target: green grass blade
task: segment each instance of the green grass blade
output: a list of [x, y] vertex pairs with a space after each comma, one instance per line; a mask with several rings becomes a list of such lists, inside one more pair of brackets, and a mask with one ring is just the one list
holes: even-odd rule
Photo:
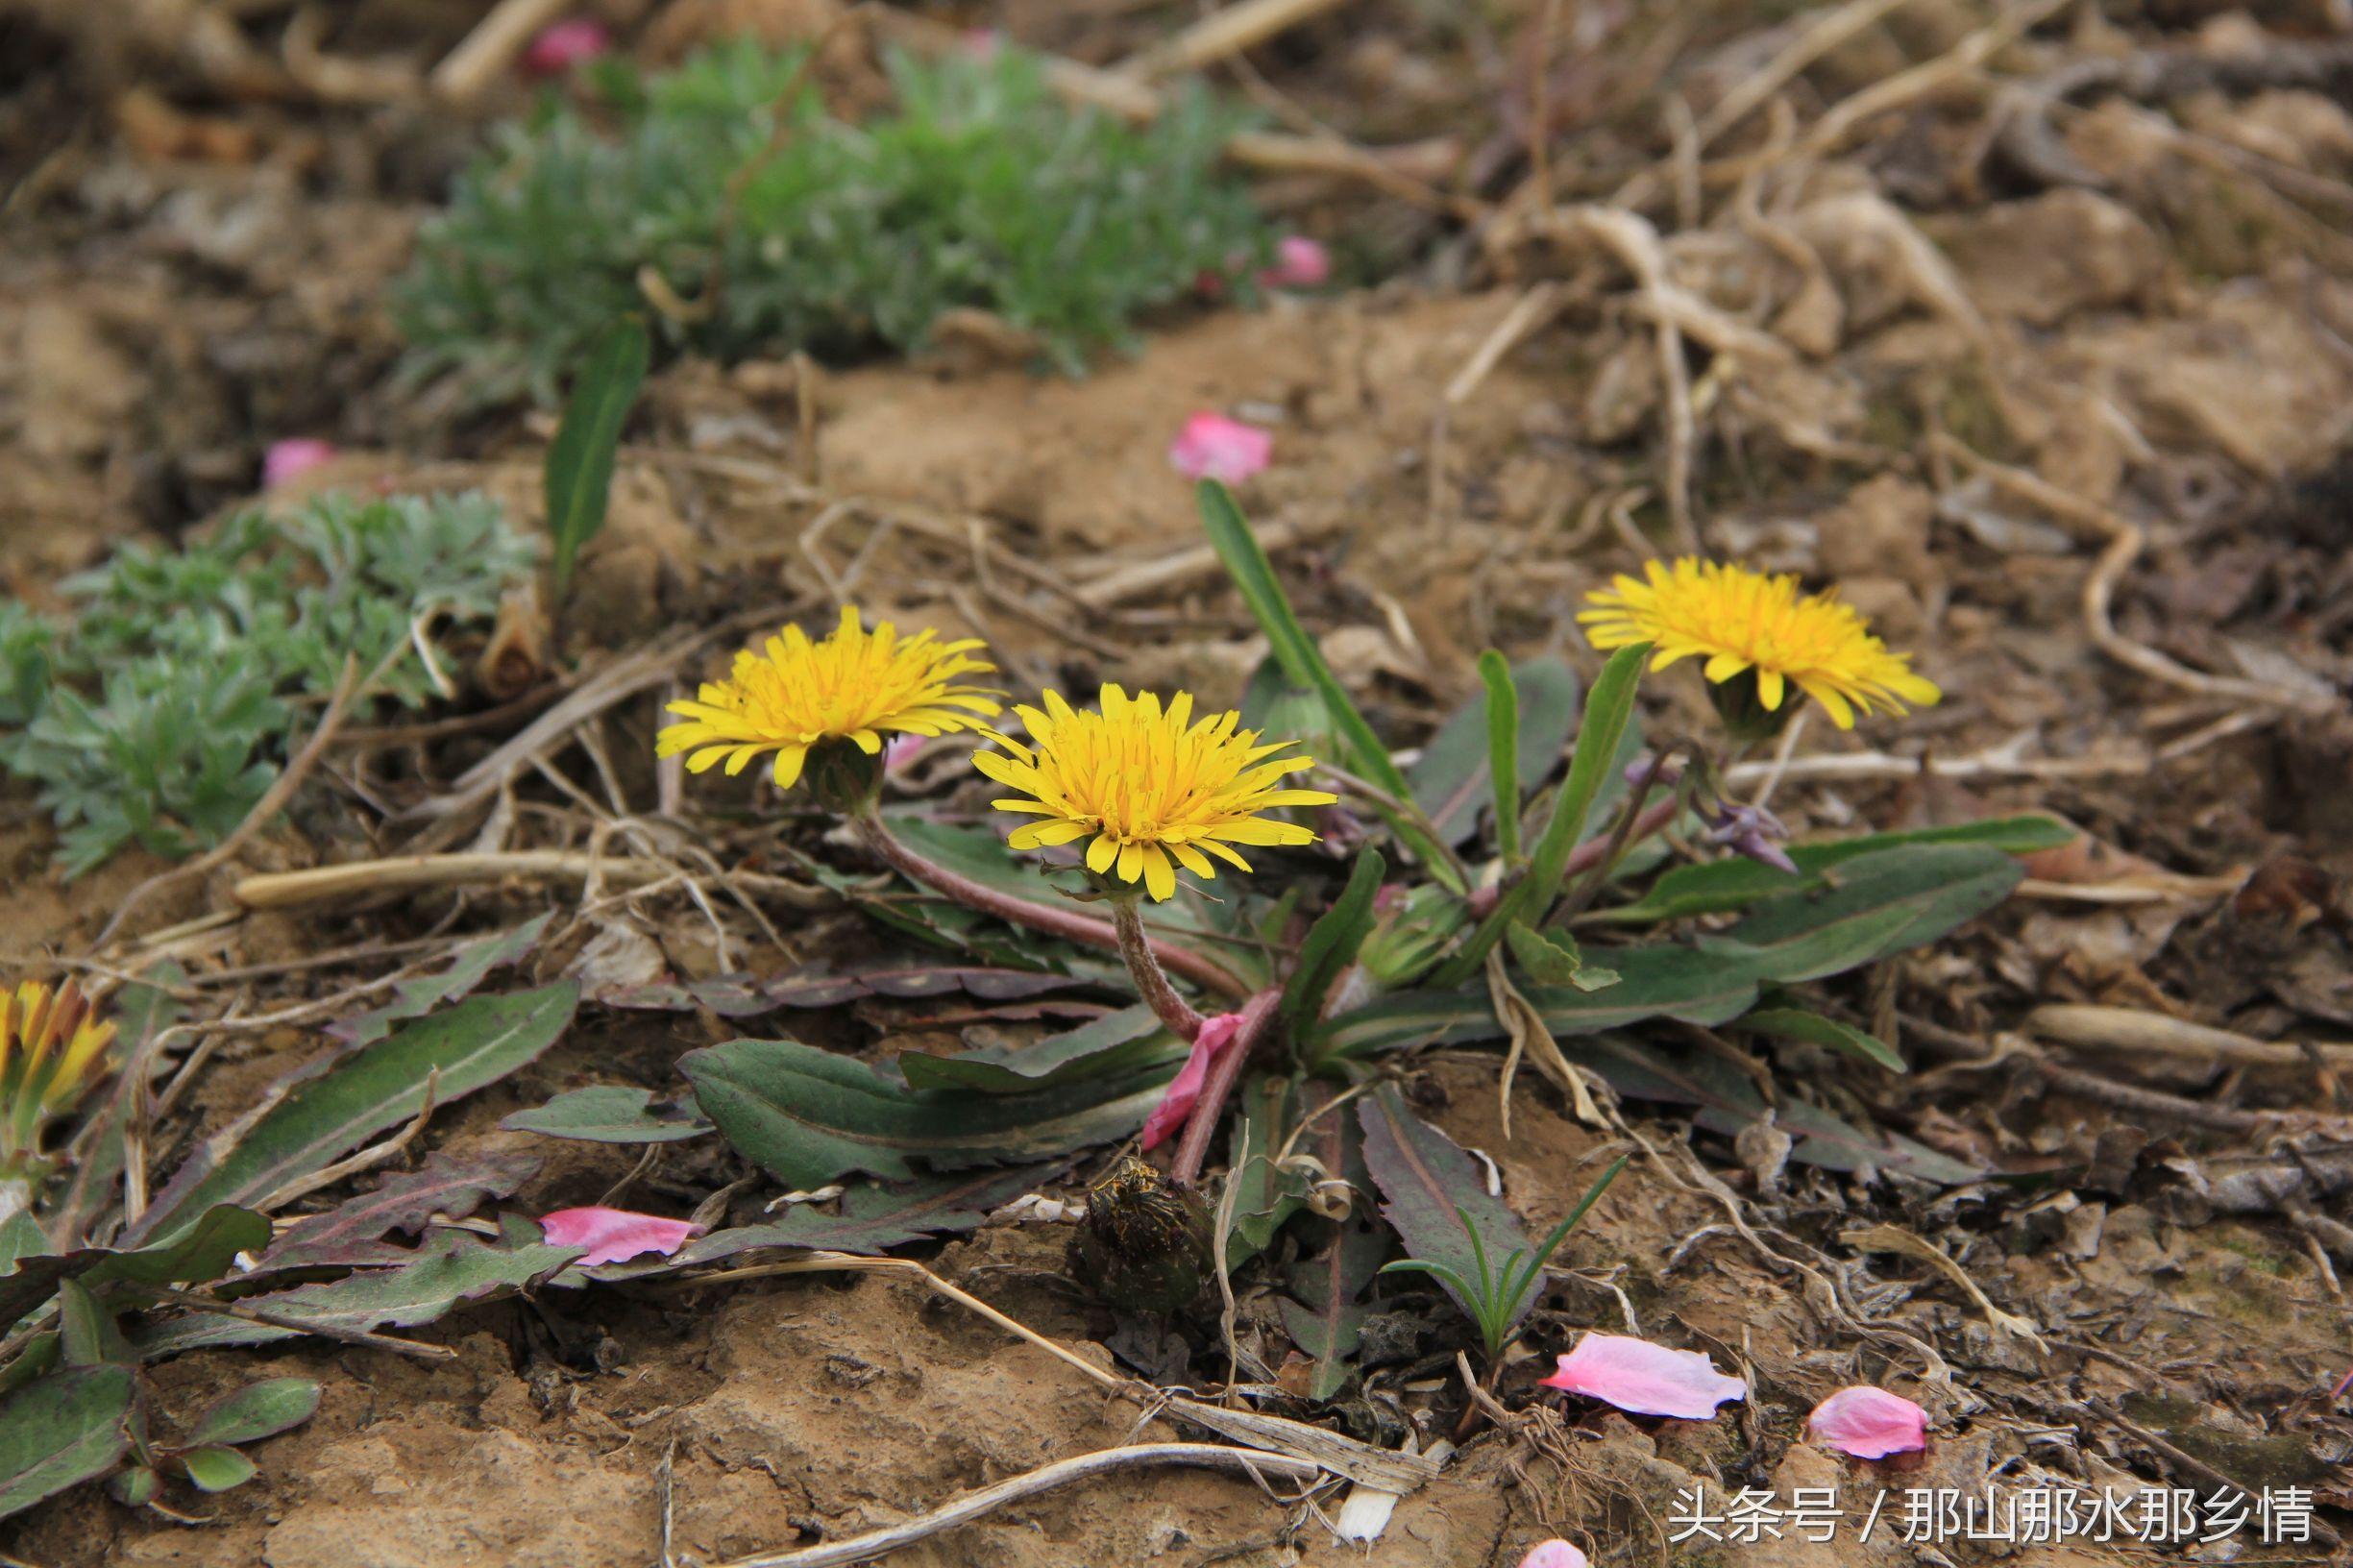
[[632, 316], [613, 324], [595, 342], [574, 386], [543, 470], [545, 511], [551, 543], [555, 597], [562, 600], [580, 549], [604, 526], [619, 437], [648, 369], [650, 342], [642, 321]]
[[1507, 866], [1516, 865], [1520, 854], [1520, 805], [1517, 771], [1518, 742], [1518, 717], [1517, 695], [1508, 666], [1500, 651], [1490, 649], [1482, 652], [1477, 665], [1485, 689], [1490, 780], [1493, 792], [1498, 849]]
[[[1262, 545], [1224, 484], [1206, 478], [1197, 487], [1198, 502], [1210, 542], [1269, 640], [1271, 653], [1289, 684], [1318, 694], [1347, 752], [1346, 767], [1410, 810], [1411, 789], [1386, 748], [1355, 706], [1293, 612]], [[1422, 864], [1459, 894], [1452, 860], [1428, 828], [1403, 813], [1384, 811], [1385, 820]]]
[[1488, 952], [1515, 920], [1536, 927], [1558, 894], [1567, 861], [1581, 840], [1593, 801], [1605, 783], [1630, 717], [1641, 672], [1652, 647], [1647, 642], [1616, 650], [1605, 663], [1587, 698], [1567, 779], [1524, 877], [1509, 890], [1465, 943], [1432, 978], [1431, 986], [1442, 989], [1463, 985], [1478, 972]]
[[1387, 866], [1378, 850], [1368, 846], [1360, 851], [1342, 893], [1308, 931], [1285, 992], [1280, 1015], [1287, 1028], [1313, 1021], [1321, 1016], [1326, 997], [1340, 974], [1350, 966], [1374, 924], [1373, 905]]

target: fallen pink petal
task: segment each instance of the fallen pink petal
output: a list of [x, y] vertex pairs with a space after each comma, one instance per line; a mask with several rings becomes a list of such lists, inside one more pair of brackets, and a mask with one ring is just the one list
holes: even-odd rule
[[1147, 1150], [1183, 1129], [1200, 1095], [1214, 1059], [1233, 1040], [1242, 1020], [1237, 1013], [1205, 1018], [1184, 1066], [1147, 1119], [1142, 1132], [1142, 1147]]
[[1556, 1372], [1542, 1384], [1597, 1399], [1629, 1412], [1696, 1420], [1711, 1419], [1719, 1404], [1746, 1397], [1744, 1383], [1718, 1371], [1703, 1353], [1672, 1349], [1629, 1336], [1587, 1333], [1571, 1352], [1558, 1357]]
[[588, 1206], [551, 1212], [540, 1220], [546, 1242], [558, 1247], [583, 1247], [589, 1250], [576, 1262], [582, 1267], [616, 1262], [652, 1252], [668, 1256], [705, 1229], [695, 1223], [599, 1206]]
[[262, 468], [262, 480], [265, 488], [275, 488], [331, 461], [337, 455], [336, 449], [329, 441], [313, 438], [289, 438], [274, 442], [265, 453]]
[[1562, 1539], [1555, 1538], [1538, 1543], [1521, 1559], [1520, 1568], [1590, 1568], [1588, 1557], [1581, 1549]]
[[517, 63], [525, 76], [542, 80], [565, 74], [581, 64], [608, 52], [611, 46], [610, 36], [601, 24], [591, 18], [576, 17], [551, 24], [534, 37]]
[[1321, 243], [1304, 236], [1285, 236], [1277, 243], [1275, 263], [1260, 273], [1261, 285], [1271, 288], [1309, 289], [1319, 287], [1329, 282], [1333, 269], [1329, 253]]
[[1189, 418], [1169, 449], [1169, 460], [1181, 475], [1192, 479], [1211, 478], [1229, 484], [1240, 483], [1265, 469], [1271, 458], [1272, 436], [1267, 432], [1217, 413], [1202, 412]]
[[1821, 1443], [1856, 1458], [1875, 1459], [1896, 1454], [1921, 1450], [1925, 1446], [1926, 1413], [1917, 1403], [1875, 1386], [1858, 1385], [1838, 1390], [1820, 1403], [1808, 1418], [1808, 1432]]

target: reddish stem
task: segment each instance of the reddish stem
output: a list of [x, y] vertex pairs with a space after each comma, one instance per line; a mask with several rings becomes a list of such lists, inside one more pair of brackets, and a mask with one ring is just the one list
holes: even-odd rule
[[1113, 898], [1114, 919], [1121, 955], [1142, 999], [1172, 1032], [1189, 1044], [1198, 1036], [1204, 1020], [1174, 990], [1155, 957], [1134, 897]]
[[[852, 815], [849, 821], [864, 845], [875, 855], [910, 878], [957, 902], [1005, 921], [1082, 944], [1115, 952], [1120, 951], [1120, 939], [1113, 922], [1015, 897], [935, 864], [903, 845], [871, 814]], [[1164, 968], [1237, 1000], [1250, 995], [1250, 987], [1206, 956], [1157, 939], [1147, 939], [1150, 952]]]
[[1190, 1187], [1198, 1181], [1223, 1105], [1230, 1096], [1249, 1057], [1269, 1027], [1282, 994], [1279, 989], [1270, 989], [1252, 995], [1241, 1011], [1241, 1019], [1234, 1039], [1211, 1066], [1209, 1077], [1187, 1122], [1171, 1170], [1171, 1182], [1178, 1187]]

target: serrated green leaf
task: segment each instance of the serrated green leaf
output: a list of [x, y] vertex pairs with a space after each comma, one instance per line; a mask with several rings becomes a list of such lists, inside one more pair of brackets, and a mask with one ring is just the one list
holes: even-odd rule
[[228, 1273], [237, 1253], [266, 1246], [272, 1230], [266, 1217], [232, 1205], [220, 1205], [208, 1210], [179, 1233], [157, 1244], [135, 1249], [92, 1248], [21, 1258], [13, 1271], [0, 1277], [0, 1325], [13, 1323], [47, 1301], [64, 1281], [79, 1281], [90, 1291], [101, 1292], [110, 1286], [151, 1286], [210, 1281]]
[[1758, 1008], [1738, 1020], [1740, 1027], [1773, 1038], [1813, 1043], [1851, 1055], [1897, 1073], [1908, 1072], [1908, 1063], [1892, 1047], [1870, 1033], [1811, 1011], [1799, 1008]]
[[2073, 829], [2050, 817], [2029, 814], [1947, 826], [1865, 835], [1847, 840], [1787, 845], [1787, 851], [1800, 870], [1795, 876], [1741, 856], [1679, 868], [1662, 874], [1638, 902], [1584, 915], [1580, 923], [1647, 923], [1740, 909], [1769, 896], [1827, 886], [1826, 872], [1859, 856], [1910, 845], [1973, 845], [2010, 854], [2023, 854], [2063, 845], [2077, 837]]
[[1539, 925], [1558, 895], [1569, 858], [1581, 839], [1588, 814], [1611, 773], [1630, 717], [1649, 643], [1617, 649], [1606, 661], [1586, 701], [1568, 774], [1524, 875], [1509, 887], [1461, 947], [1434, 973], [1432, 984], [1444, 990], [1461, 986], [1478, 973], [1487, 954], [1513, 924]]
[[655, 1109], [651, 1090], [606, 1084], [563, 1092], [537, 1108], [512, 1114], [500, 1122], [501, 1129], [593, 1142], [648, 1143], [677, 1141], [712, 1132], [712, 1123], [690, 1110], [667, 1105]]
[[130, 1446], [125, 1425], [134, 1396], [134, 1376], [127, 1366], [106, 1365], [58, 1371], [37, 1379], [0, 1403], [0, 1518], [11, 1516], [72, 1485], [98, 1477], [113, 1467]]
[[[1316, 692], [1323, 701], [1334, 728], [1346, 747], [1346, 763], [1352, 772], [1380, 787], [1392, 800], [1410, 800], [1410, 789], [1388, 750], [1356, 708], [1312, 640], [1298, 622], [1265, 551], [1228, 490], [1215, 479], [1204, 479], [1195, 487], [1199, 507], [1212, 545], [1262, 630], [1288, 684]], [[1384, 819], [1432, 873], [1445, 881], [1453, 876], [1451, 861], [1420, 824], [1404, 816], [1384, 811]]]
[[1189, 1050], [1160, 1023], [1148, 1007], [1139, 1004], [1106, 1014], [1081, 1026], [1018, 1048], [985, 1046], [951, 1056], [906, 1050], [896, 1060], [901, 1074], [914, 1090], [965, 1090], [993, 1095], [1025, 1094], [1084, 1080], [1129, 1074], [1157, 1066], [1180, 1065]]
[[439, 1007], [470, 995], [492, 970], [517, 963], [534, 947], [552, 915], [544, 913], [516, 927], [459, 944], [443, 969], [395, 985], [392, 999], [383, 1006], [333, 1026], [328, 1032], [354, 1048], [373, 1043], [389, 1034], [394, 1024], [429, 1014]]
[[1303, 943], [1281, 1002], [1280, 1016], [1287, 1029], [1319, 1017], [1332, 986], [1353, 962], [1375, 922], [1374, 907], [1387, 865], [1378, 850], [1368, 846], [1360, 852], [1341, 894], [1314, 923]]
[[968, 1233], [978, 1228], [990, 1213], [1052, 1180], [1066, 1166], [1047, 1164], [930, 1178], [895, 1186], [865, 1183], [852, 1186], [839, 1201], [838, 1213], [811, 1204], [794, 1204], [775, 1221], [718, 1230], [690, 1241], [670, 1257], [646, 1257], [590, 1269], [570, 1269], [554, 1278], [553, 1285], [635, 1279], [706, 1265], [762, 1249], [811, 1249], [873, 1256], [941, 1236]]
[[918, 1174], [917, 1160], [938, 1169], [1038, 1160], [1125, 1136], [1140, 1127], [1176, 1069], [1166, 1063], [1055, 1085], [1029, 1093], [975, 1095], [964, 1090], [917, 1090], [897, 1076], [834, 1053], [785, 1040], [742, 1040], [690, 1053], [680, 1063], [701, 1109], [736, 1149], [793, 1188], [810, 1189], [855, 1171], [898, 1178]]
[[194, 1447], [183, 1452], [177, 1457], [192, 1483], [205, 1492], [216, 1493], [232, 1489], [252, 1480], [257, 1473], [257, 1467], [251, 1458], [231, 1448], [219, 1447]]
[[[1723, 934], [1703, 937], [1696, 948], [1664, 943], [1606, 949], [1619, 982], [1596, 993], [1556, 987], [1531, 987], [1525, 992], [1556, 1038], [1590, 1034], [1663, 1017], [1710, 1027], [1728, 1022], [1755, 1005], [1761, 985], [1822, 978], [1936, 939], [2000, 901], [2022, 876], [2015, 860], [1996, 850], [1958, 845], [1906, 847], [1855, 858], [1840, 869], [1839, 886], [1816, 894], [1796, 892], [1759, 904], [1748, 918]], [[1431, 990], [1384, 997], [1331, 1020], [1312, 1033], [1313, 1060], [1322, 1063], [1411, 1045], [1501, 1038], [1504, 1031], [1483, 990]]]
[[555, 438], [546, 457], [543, 479], [546, 520], [552, 545], [552, 564], [556, 600], [562, 601], [578, 551], [605, 524], [617, 445], [648, 368], [651, 343], [643, 322], [633, 317], [613, 322], [593, 345], [576, 380]]
[[374, 1189], [358, 1194], [326, 1212], [302, 1218], [279, 1235], [254, 1263], [252, 1275], [304, 1268], [398, 1265], [412, 1257], [408, 1250], [381, 1238], [391, 1235], [421, 1232], [433, 1218], [459, 1218], [471, 1213], [488, 1198], [509, 1196], [540, 1169], [540, 1158], [526, 1151], [490, 1152], [463, 1157], [437, 1150], [416, 1170], [393, 1174]]
[[[1499, 1273], [1506, 1258], [1514, 1251], [1525, 1253], [1532, 1244], [1516, 1214], [1487, 1188], [1483, 1172], [1470, 1155], [1438, 1129], [1413, 1115], [1393, 1085], [1383, 1087], [1359, 1102], [1365, 1165], [1384, 1199], [1381, 1212], [1413, 1259], [1472, 1282], [1480, 1278], [1482, 1255]], [[1463, 1311], [1477, 1321], [1478, 1310], [1458, 1285], [1441, 1273], [1437, 1277]]]
[[261, 1440], [306, 1422], [316, 1411], [321, 1398], [320, 1385], [312, 1379], [289, 1376], [262, 1380], [220, 1397], [199, 1417], [189, 1433], [189, 1443], [200, 1445], [234, 1446]]
[[472, 999], [404, 1027], [384, 1041], [301, 1068], [264, 1098], [263, 1107], [204, 1144], [184, 1162], [130, 1238], [170, 1236], [202, 1205], [257, 1202], [286, 1184], [323, 1168], [371, 1137], [416, 1116], [432, 1080], [437, 1103], [445, 1105], [499, 1080], [535, 1060], [568, 1026], [579, 1002], [577, 981], [565, 981], [528, 992]]
[[335, 1281], [241, 1299], [241, 1305], [271, 1314], [274, 1323], [196, 1311], [134, 1336], [135, 1347], [149, 1360], [205, 1347], [269, 1343], [301, 1336], [308, 1328], [373, 1331], [392, 1327], [413, 1327], [435, 1321], [462, 1302], [537, 1285], [581, 1256], [582, 1248], [550, 1246], [526, 1237], [534, 1227], [511, 1224], [497, 1244], [487, 1244], [463, 1230], [436, 1232], [411, 1262], [399, 1267], [364, 1270]]

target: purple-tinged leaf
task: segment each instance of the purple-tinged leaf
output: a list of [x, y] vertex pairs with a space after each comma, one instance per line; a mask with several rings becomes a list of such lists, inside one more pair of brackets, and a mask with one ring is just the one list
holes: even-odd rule
[[961, 1234], [976, 1229], [988, 1213], [1053, 1179], [1065, 1167], [1051, 1164], [967, 1173], [893, 1186], [863, 1184], [849, 1188], [839, 1201], [838, 1213], [811, 1203], [793, 1206], [775, 1220], [716, 1231], [691, 1241], [674, 1255], [568, 1272], [554, 1283], [576, 1283], [580, 1275], [602, 1281], [632, 1279], [712, 1263], [756, 1250], [774, 1248], [811, 1249], [872, 1256], [944, 1234]]
[[1006, 968], [932, 964], [871, 969], [839, 974], [803, 969], [767, 978], [738, 974], [678, 984], [618, 989], [599, 993], [596, 999], [605, 1006], [656, 1011], [706, 1010], [726, 1017], [749, 1017], [778, 1011], [826, 1008], [868, 997], [924, 998], [964, 992], [983, 1001], [1012, 1001], [1088, 986], [1090, 982], [1069, 976]]
[[432, 1154], [419, 1169], [391, 1177], [373, 1191], [362, 1193], [325, 1213], [304, 1218], [282, 1233], [257, 1261], [254, 1273], [326, 1266], [395, 1266], [413, 1259], [413, 1252], [381, 1239], [393, 1234], [418, 1234], [432, 1216], [461, 1217], [474, 1212], [485, 1199], [509, 1196], [539, 1169], [540, 1160], [529, 1152], [512, 1151], [461, 1159], [446, 1153]]
[[115, 1465], [130, 1445], [125, 1424], [134, 1397], [133, 1371], [128, 1367], [109, 1365], [57, 1371], [41, 1377], [0, 1403], [0, 1519], [12, 1515], [73, 1484], [101, 1476]]
[[497, 1243], [486, 1243], [465, 1231], [439, 1231], [401, 1267], [361, 1271], [336, 1281], [239, 1299], [242, 1306], [271, 1314], [276, 1323], [198, 1311], [164, 1323], [135, 1341], [149, 1360], [205, 1347], [267, 1343], [301, 1336], [308, 1324], [323, 1330], [362, 1331], [419, 1326], [437, 1320], [460, 1303], [537, 1285], [579, 1257], [582, 1249], [548, 1245], [536, 1239], [537, 1227], [525, 1221], [510, 1227]]
[[423, 1017], [439, 1007], [469, 995], [492, 970], [517, 963], [535, 946], [552, 915], [544, 914], [509, 930], [463, 943], [453, 951], [450, 965], [436, 973], [405, 981], [394, 987], [393, 999], [381, 1007], [330, 1026], [326, 1032], [356, 1047], [383, 1038], [396, 1023]]
[[260, 1214], [226, 1204], [210, 1208], [165, 1242], [135, 1249], [91, 1248], [19, 1258], [13, 1271], [0, 1276], [0, 1324], [12, 1324], [47, 1301], [62, 1282], [75, 1279], [95, 1292], [116, 1284], [141, 1286], [208, 1282], [228, 1274], [237, 1252], [257, 1250], [270, 1241], [270, 1222]]
[[[1312, 1232], [1323, 1233], [1323, 1245], [1292, 1267], [1288, 1279], [1293, 1297], [1279, 1298], [1277, 1303], [1287, 1330], [1301, 1352], [1314, 1360], [1308, 1392], [1311, 1400], [1331, 1399], [1345, 1385], [1369, 1311], [1359, 1299], [1391, 1254], [1390, 1238], [1365, 1211], [1372, 1185], [1363, 1157], [1363, 1138], [1359, 1121], [1329, 1112], [1316, 1120], [1308, 1136], [1311, 1149], [1328, 1171], [1341, 1173], [1360, 1195], [1349, 1216], [1339, 1221], [1301, 1221]], [[1327, 1084], [1311, 1080], [1305, 1088], [1311, 1110], [1329, 1104], [1336, 1091]]]
[[[1762, 1116], [1767, 1109], [1750, 1078], [1722, 1058], [1662, 1046], [1612, 1033], [1559, 1043], [1569, 1059], [1599, 1072], [1623, 1097], [1694, 1107], [1698, 1125], [1729, 1138]], [[1981, 1179], [1985, 1169], [1953, 1158], [1894, 1132], [1861, 1130], [1819, 1107], [1787, 1095], [1776, 1110], [1776, 1126], [1797, 1139], [1792, 1160], [1845, 1173], [1870, 1168], [1899, 1171], [1949, 1187]]]
[[429, 1088], [443, 1106], [508, 1075], [537, 1058], [568, 1026], [579, 1002], [577, 983], [567, 981], [520, 993], [474, 998], [409, 1023], [387, 1039], [305, 1066], [271, 1088], [253, 1111], [211, 1138], [185, 1160], [142, 1220], [125, 1234], [130, 1241], [173, 1234], [203, 1207], [219, 1203], [254, 1203], [346, 1155], [368, 1138], [412, 1119], [424, 1106]]
[[512, 1114], [500, 1122], [501, 1129], [592, 1142], [647, 1143], [677, 1141], [712, 1132], [712, 1124], [692, 1111], [670, 1103], [654, 1106], [651, 1090], [617, 1085], [599, 1085], [567, 1091], [538, 1107]]
[[[1500, 1276], [1508, 1254], [1530, 1251], [1532, 1244], [1517, 1217], [1500, 1197], [1488, 1193], [1484, 1169], [1445, 1134], [1413, 1115], [1393, 1085], [1377, 1090], [1359, 1104], [1365, 1164], [1384, 1200], [1382, 1212], [1412, 1259], [1451, 1268], [1474, 1283], [1482, 1276], [1480, 1258], [1485, 1258], [1487, 1271]], [[1443, 1286], [1474, 1319], [1477, 1311], [1443, 1279]]]

